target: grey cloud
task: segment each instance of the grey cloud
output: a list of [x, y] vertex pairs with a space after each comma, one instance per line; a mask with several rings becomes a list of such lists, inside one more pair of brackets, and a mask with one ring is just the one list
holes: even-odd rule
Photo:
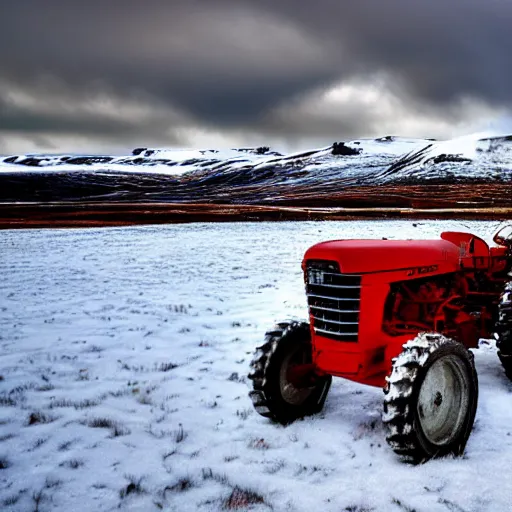
[[57, 112], [53, 113], [47, 113], [33, 112], [17, 108], [3, 107], [0, 104], [0, 133], [5, 132], [17, 132], [38, 133], [44, 131], [54, 133], [92, 135], [96, 136], [107, 135], [125, 135], [136, 132], [139, 128], [136, 124], [118, 120], [105, 118], [101, 116], [77, 116], [63, 115]]
[[96, 139], [104, 137], [109, 138], [131, 140], [140, 144], [146, 143], [150, 145], [157, 143], [175, 145], [186, 145], [186, 139], [177, 132], [168, 131], [161, 129], [151, 123], [141, 123], [122, 121], [91, 116], [86, 118], [78, 116], [74, 117], [48, 114], [33, 113], [15, 110], [5, 113], [0, 110], [0, 134], [22, 133], [27, 135], [33, 140], [46, 147], [50, 145], [43, 135], [44, 134], [72, 136], [71, 135], [88, 137]]
[[[141, 103], [141, 99], [111, 95], [112, 91], [96, 87], [87, 94], [80, 94], [58, 82], [51, 80], [24, 89], [16, 88], [11, 83], [0, 82], [0, 137], [4, 141], [0, 147], [2, 151], [12, 146], [8, 139], [23, 137], [30, 147], [38, 147], [47, 150], [57, 149], [59, 139], [65, 138], [69, 140], [88, 139], [92, 142], [89, 146], [100, 145], [108, 148], [108, 142], [124, 141], [123, 148], [128, 144], [140, 144], [187, 145], [188, 141], [180, 127], [186, 126], [186, 119], [172, 111], [157, 104]], [[177, 127], [173, 129], [173, 121]]]
[[13, 80], [26, 81], [44, 73], [52, 74], [79, 88], [87, 88], [90, 82], [100, 80], [120, 90], [142, 89], [166, 102], [188, 110], [192, 116], [211, 122], [231, 123], [255, 116], [286, 98], [334, 79], [338, 73], [321, 61], [321, 48], [311, 52], [311, 43], [292, 31], [283, 29], [276, 23], [249, 7], [241, 9], [236, 4], [201, 2], [179, 3], [151, 1], [143, 3], [111, 1], [107, 2], [92, 1], [83, 3], [54, 1], [44, 3], [21, 0], [9, 5], [3, 19], [13, 20], [0, 35], [0, 46], [12, 48], [9, 54], [4, 53], [0, 62], [6, 75]]
[[306, 2], [261, 0], [259, 4], [298, 23], [306, 33], [323, 34], [326, 40], [331, 39], [349, 54], [339, 71], [361, 76], [381, 70], [394, 75], [398, 84], [404, 85], [419, 98], [435, 102], [447, 102], [465, 95], [473, 95], [497, 103], [511, 103], [512, 91], [508, 84], [512, 74], [507, 64], [510, 51], [510, 25], [512, 21], [512, 4], [499, 0], [467, 0], [463, 2], [456, 0], [432, 0], [421, 2], [411, 2], [407, 0], [344, 2], [325, 0]]
[[[146, 95], [148, 104], [161, 104], [163, 109], [182, 111], [189, 126], [250, 132], [252, 127], [274, 133], [279, 131], [327, 133], [355, 134], [373, 129], [379, 113], [348, 111], [345, 123], [334, 122], [329, 115], [282, 116], [283, 108], [293, 109], [296, 98], [311, 97], [332, 85], [352, 80], [369, 81], [376, 73], [387, 76], [386, 87], [414, 108], [449, 109], [462, 98], [471, 97], [497, 107], [512, 105], [511, 70], [509, 66], [509, 29], [512, 19], [512, 3], [498, 0], [433, 0], [413, 3], [409, 0], [363, 0], [356, 2], [293, 0], [108, 0], [71, 1], [67, 0], [1, 0], [0, 65], [2, 79], [39, 93], [37, 83], [41, 76], [54, 76], [76, 92], [77, 102], [95, 87], [107, 89], [119, 99], [135, 93]], [[76, 120], [56, 111], [51, 113], [0, 111], [0, 127], [17, 131], [74, 130], [85, 134], [99, 130], [122, 136], [131, 131], [131, 121], [111, 120], [100, 117]], [[163, 121], [140, 123], [137, 129], [151, 137], [174, 125]]]

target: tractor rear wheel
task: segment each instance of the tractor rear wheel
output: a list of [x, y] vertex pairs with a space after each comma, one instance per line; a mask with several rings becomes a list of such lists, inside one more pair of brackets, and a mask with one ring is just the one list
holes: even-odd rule
[[472, 353], [461, 344], [440, 334], [420, 334], [403, 346], [404, 350], [393, 362], [393, 367], [385, 388], [383, 423], [387, 430], [387, 442], [395, 452], [413, 463], [425, 462], [430, 459], [450, 455], [461, 456], [472, 429], [476, 412], [478, 396], [478, 381]]
[[503, 292], [500, 297], [500, 301], [498, 307], [498, 320], [496, 324], [497, 343], [498, 355], [504, 368], [505, 373], [510, 380], [512, 380], [512, 280], [506, 284]]
[[[277, 324], [274, 329], [266, 333], [264, 342], [256, 351], [251, 364], [251, 370], [248, 377], [253, 381], [253, 389], [249, 394], [258, 413], [282, 424], [288, 424], [299, 418], [321, 412], [333, 378], [329, 375], [323, 376], [316, 375], [313, 370], [311, 336], [309, 323], [292, 321]], [[292, 377], [294, 369], [306, 369], [305, 373], [298, 379]]]

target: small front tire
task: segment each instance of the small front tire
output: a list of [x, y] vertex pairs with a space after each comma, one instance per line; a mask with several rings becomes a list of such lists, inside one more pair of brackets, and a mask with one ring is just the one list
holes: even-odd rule
[[251, 364], [251, 370], [249, 376], [253, 383], [253, 389], [249, 395], [257, 412], [261, 415], [282, 424], [289, 424], [297, 419], [317, 413], [321, 411], [325, 402], [331, 383], [332, 377], [328, 375], [324, 376], [311, 375], [311, 381], [305, 385], [299, 386], [292, 383], [288, 377], [290, 368], [296, 365], [306, 365], [312, 363], [312, 349], [309, 323], [292, 321], [279, 323], [274, 329], [266, 333], [264, 342], [256, 351]]

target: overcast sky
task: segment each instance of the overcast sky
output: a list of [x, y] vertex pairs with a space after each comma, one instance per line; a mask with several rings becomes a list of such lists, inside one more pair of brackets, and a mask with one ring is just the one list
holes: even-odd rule
[[209, 146], [268, 145], [294, 148], [390, 134], [446, 138], [504, 123], [512, 108], [512, 80], [511, 51], [512, 1], [503, 0], [143, 0], [0, 0], [0, 153], [39, 151], [120, 151], [137, 146]]

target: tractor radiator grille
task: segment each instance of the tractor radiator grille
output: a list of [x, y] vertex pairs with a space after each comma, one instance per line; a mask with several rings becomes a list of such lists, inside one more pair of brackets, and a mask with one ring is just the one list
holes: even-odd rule
[[336, 262], [320, 260], [308, 260], [306, 266], [306, 290], [310, 314], [312, 318], [314, 330], [318, 335], [338, 341], [351, 342], [358, 342], [359, 311], [361, 286], [361, 276], [350, 274], [342, 274]]

